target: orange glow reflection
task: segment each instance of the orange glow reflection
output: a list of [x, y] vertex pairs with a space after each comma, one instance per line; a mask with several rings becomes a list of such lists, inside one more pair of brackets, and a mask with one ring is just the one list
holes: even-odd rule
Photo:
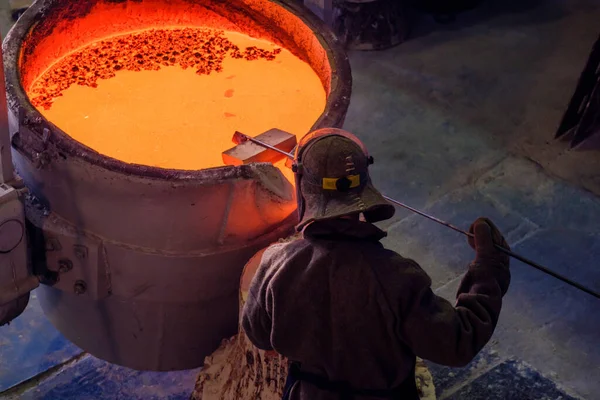
[[[320, 79], [310, 66], [283, 48], [274, 59], [246, 59], [227, 56], [222, 61], [222, 71], [199, 75], [194, 67], [185, 69], [179, 65], [161, 66], [159, 70], [143, 70], [135, 71], [119, 69], [106, 79], [99, 79], [93, 84], [74, 84], [62, 89], [46, 106], [34, 103], [43, 115], [76, 140], [103, 154], [126, 162], [167, 168], [192, 170], [222, 166], [221, 152], [233, 146], [231, 138], [236, 130], [255, 136], [272, 128], [277, 128], [299, 135], [306, 134], [325, 109], [326, 94]], [[255, 47], [271, 51], [277, 49], [274, 44], [238, 33], [225, 32], [224, 36], [241, 49]], [[51, 85], [62, 84], [43, 79], [52, 72], [52, 68], [31, 85], [30, 98], [35, 99], [42, 88], [52, 89]], [[292, 182], [292, 174], [281, 162], [278, 166]]]

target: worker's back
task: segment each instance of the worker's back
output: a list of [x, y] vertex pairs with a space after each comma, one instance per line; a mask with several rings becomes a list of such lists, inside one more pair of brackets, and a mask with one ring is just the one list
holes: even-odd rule
[[388, 286], [392, 281], [399, 283], [401, 274], [415, 268], [409, 263], [402, 265], [397, 256], [392, 260], [393, 254], [382, 247], [377, 238], [373, 241], [357, 241], [342, 237], [337, 239], [324, 239], [312, 238], [302, 239], [271, 249], [274, 253], [268, 262], [276, 272], [271, 283], [272, 293], [276, 306], [272, 315], [273, 327], [271, 339], [273, 348], [291, 360], [301, 362], [304, 370], [326, 375], [329, 379], [347, 381], [359, 388], [385, 388], [398, 386], [410, 372], [414, 364], [414, 355], [399, 339], [397, 322], [398, 294], [403, 292], [409, 294], [409, 286], [392, 288], [391, 298], [387, 299], [378, 280], [383, 280]]
[[[496, 270], [506, 280], [501, 285], [494, 273], [487, 273], [475, 282], [489, 294], [481, 297], [474, 293], [465, 296], [457, 310], [444, 300], [433, 295], [430, 288], [431, 280], [416, 263], [384, 248], [379, 241], [385, 234], [373, 225], [351, 220], [338, 219], [311, 224], [306, 228], [303, 239], [270, 247], [265, 253], [251, 288], [252, 301], [245, 306], [243, 322], [248, 337], [259, 347], [274, 350], [300, 365], [302, 371], [324, 377], [328, 380], [346, 382], [356, 389], [382, 390], [402, 387], [413, 394], [415, 354], [446, 365], [463, 365], [469, 362], [489, 339], [496, 323], [508, 274], [504, 268]], [[293, 388], [290, 399], [338, 399], [341, 395], [319, 389], [309, 382], [302, 382]], [[366, 396], [355, 396], [361, 399], [378, 398]]]

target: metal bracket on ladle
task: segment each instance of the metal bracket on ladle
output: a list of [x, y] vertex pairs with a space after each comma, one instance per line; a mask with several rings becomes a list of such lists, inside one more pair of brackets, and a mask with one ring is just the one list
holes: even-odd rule
[[[495, 247], [500, 251], [511, 257], [516, 259], [536, 269], [561, 281], [599, 299], [600, 299], [600, 293], [597, 292], [547, 268], [512, 251], [504, 248], [496, 243]], [[384, 196], [385, 199], [393, 204], [403, 208], [464, 235], [472, 238], [474, 235], [451, 224], [405, 204], [387, 196]], [[277, 153], [292, 160], [295, 156], [290, 152], [282, 150], [268, 143], [263, 142], [257, 138], [253, 138], [240, 132], [236, 132], [233, 139], [234, 143], [249, 142], [261, 146], [268, 151]]]
[[27, 246], [27, 236], [24, 207], [19, 190], [13, 186], [18, 182], [14, 173], [11, 150], [11, 142], [8, 118], [8, 112], [4, 73], [3, 58], [0, 53], [0, 326], [8, 323], [22, 313], [28, 303], [29, 292], [38, 287], [40, 283], [39, 278], [29, 272], [29, 258]]

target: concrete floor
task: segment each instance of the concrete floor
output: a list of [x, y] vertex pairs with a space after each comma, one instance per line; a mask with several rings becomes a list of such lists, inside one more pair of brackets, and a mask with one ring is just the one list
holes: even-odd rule
[[[363, 138], [376, 160], [372, 173], [375, 184], [386, 194], [466, 228], [478, 215], [490, 216], [504, 231], [513, 249], [575, 280], [600, 291], [600, 152], [567, 152], [567, 144], [553, 141], [554, 133], [567, 106], [587, 57], [600, 31], [600, 0], [494, 0], [460, 17], [456, 24], [439, 26], [422, 16], [412, 40], [392, 50], [351, 54], [355, 89], [346, 127]], [[461, 371], [432, 366], [440, 399], [552, 399], [572, 397], [592, 400], [600, 398], [600, 301], [514, 261], [512, 285], [507, 295], [497, 332], [477, 361]], [[82, 360], [67, 361], [81, 352], [64, 341], [42, 318], [34, 303], [9, 331], [0, 332], [5, 342], [33, 324], [45, 334], [39, 336], [54, 341], [52, 346], [27, 346], [36, 350], [21, 370], [13, 371], [4, 388], [58, 364], [67, 363], [61, 370], [47, 373], [51, 382], [26, 392], [23, 398], [55, 398], [59, 387], [76, 365], [82, 365], [74, 382], [83, 386], [82, 377], [96, 376], [114, 392], [104, 398], [136, 398], [133, 382], [161, 382], [166, 398], [185, 398], [185, 382], [191, 382], [192, 373], [184, 373], [178, 385], [173, 385], [174, 377], [150, 378], [115, 369], [85, 355]], [[431, 274], [437, 292], [451, 300], [472, 253], [461, 236], [399, 209], [394, 220], [381, 224], [390, 232], [385, 245], [415, 259]], [[525, 371], [532, 380], [520, 385], [521, 373], [503, 380], [507, 371]], [[549, 378], [557, 387], [541, 395], [543, 377]], [[0, 358], [0, 375], [9, 373], [10, 359]], [[114, 376], [122, 376], [117, 386], [108, 384]], [[22, 361], [27, 353], [22, 351], [13, 358]], [[533, 391], [524, 393], [523, 384]]]
[[[457, 24], [445, 27], [425, 20], [415, 33], [416, 38], [394, 49], [379, 53], [355, 53], [351, 57], [355, 82], [352, 105], [345, 127], [362, 137], [376, 160], [372, 175], [377, 186], [388, 195], [466, 228], [478, 215], [490, 216], [505, 232], [513, 249], [567, 276], [600, 290], [600, 152], [567, 152], [567, 144], [553, 142], [553, 137], [600, 30], [600, 1], [570, 0], [566, 1], [493, 1], [461, 18]], [[600, 398], [600, 316], [597, 312], [600, 302], [516, 261], [512, 264], [513, 282], [508, 293], [497, 332], [487, 350], [500, 358], [440, 392], [440, 398], [447, 398], [505, 358], [517, 357], [551, 378], [571, 394], [587, 399]], [[421, 218], [400, 211], [394, 221], [384, 224], [389, 232], [387, 246], [419, 262], [431, 275], [438, 292], [451, 300], [471, 254], [462, 237]]]

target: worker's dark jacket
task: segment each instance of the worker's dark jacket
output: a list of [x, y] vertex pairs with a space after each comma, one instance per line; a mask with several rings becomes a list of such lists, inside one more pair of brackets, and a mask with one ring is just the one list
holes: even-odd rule
[[[386, 234], [374, 225], [362, 222], [338, 219], [313, 223], [306, 228], [302, 239], [273, 245], [265, 251], [259, 268], [253, 280], [243, 312], [242, 325], [249, 339], [260, 349], [276, 351], [291, 360], [301, 363], [303, 370], [318, 374], [331, 380], [348, 382], [357, 389], [387, 389], [399, 386], [411, 374], [416, 356], [449, 366], [463, 366], [470, 362], [491, 337], [498, 319], [504, 294], [511, 280], [508, 266], [501, 263], [490, 265], [471, 264], [459, 288], [456, 306], [435, 295], [430, 288], [431, 280], [417, 263], [383, 247], [379, 242]], [[314, 400], [340, 399], [339, 395], [319, 389], [307, 382], [299, 382], [293, 388], [290, 399]], [[361, 400], [377, 398], [357, 396]]]

